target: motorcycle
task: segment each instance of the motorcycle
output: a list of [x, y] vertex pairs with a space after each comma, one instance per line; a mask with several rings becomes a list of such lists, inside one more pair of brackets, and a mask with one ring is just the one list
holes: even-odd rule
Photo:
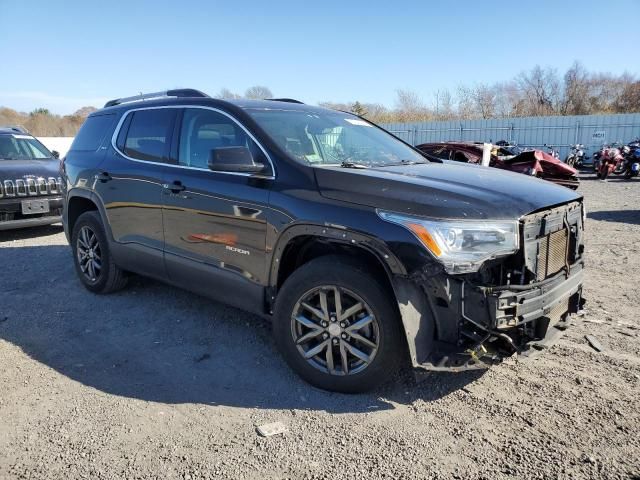
[[624, 160], [622, 166], [622, 173], [624, 173], [624, 179], [630, 179], [639, 175], [640, 173], [640, 145], [631, 147], [627, 145], [628, 151], [624, 155]]
[[593, 153], [592, 158], [592, 164], [594, 172], [598, 172], [599, 171], [601, 158], [604, 150], [604, 146], [603, 148]]
[[545, 144], [544, 145], [547, 149], [547, 153], [557, 159], [559, 159], [560, 158], [559, 151], [555, 149], [553, 148], [555, 147]]
[[580, 144], [574, 144], [576, 145], [571, 145], [571, 149], [568, 155], [565, 160], [565, 163], [575, 168], [580, 168], [583, 166], [585, 153], [584, 150], [584, 145]]
[[604, 181], [612, 173], [619, 174], [623, 172], [621, 167], [624, 160], [624, 156], [621, 149], [617, 147], [610, 147], [608, 148], [604, 148], [599, 159], [599, 166], [597, 172], [597, 177]]

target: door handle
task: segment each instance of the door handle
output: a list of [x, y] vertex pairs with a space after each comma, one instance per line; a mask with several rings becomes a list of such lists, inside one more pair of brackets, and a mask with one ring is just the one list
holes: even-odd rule
[[101, 182], [105, 183], [111, 180], [112, 180], [112, 178], [108, 172], [102, 172], [100, 173], [95, 175], [95, 179], [100, 181]]
[[169, 190], [172, 192], [176, 193], [182, 191], [184, 191], [186, 188], [181, 182], [177, 180], [170, 184], [164, 184], [163, 187], [165, 190]]

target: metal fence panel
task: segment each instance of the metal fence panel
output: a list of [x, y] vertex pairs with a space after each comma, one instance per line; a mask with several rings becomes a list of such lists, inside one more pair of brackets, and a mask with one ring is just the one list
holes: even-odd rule
[[464, 141], [495, 142], [503, 140], [523, 146], [544, 149], [545, 145], [554, 147], [559, 150], [561, 158], [566, 158], [572, 144], [579, 143], [584, 144], [589, 155], [606, 143], [618, 142], [625, 143], [640, 137], [640, 113], [627, 114], [572, 116], [530, 117], [478, 120], [470, 120], [382, 124], [381, 126], [400, 138], [414, 145], [425, 143], [452, 141]]

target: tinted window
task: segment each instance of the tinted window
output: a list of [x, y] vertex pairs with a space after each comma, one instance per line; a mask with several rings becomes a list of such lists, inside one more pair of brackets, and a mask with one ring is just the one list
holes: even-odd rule
[[91, 116], [86, 119], [75, 138], [71, 147], [70, 150], [83, 151], [94, 151], [99, 148], [111, 127], [115, 117], [115, 115], [102, 115], [98, 116]]
[[172, 133], [176, 109], [152, 109], [133, 112], [129, 128], [127, 134], [124, 146], [124, 153], [130, 157], [142, 160], [161, 162], [166, 158], [167, 150]]
[[264, 155], [257, 145], [238, 124], [226, 116], [214, 111], [203, 109], [187, 108], [184, 113], [181, 129], [178, 160], [180, 165], [201, 168], [208, 168], [208, 162], [212, 150], [219, 147], [238, 146], [246, 146], [251, 152], [255, 162], [268, 165], [268, 161], [264, 159]]

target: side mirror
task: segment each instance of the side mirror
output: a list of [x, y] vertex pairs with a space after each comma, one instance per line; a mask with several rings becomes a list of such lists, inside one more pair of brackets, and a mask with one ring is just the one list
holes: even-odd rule
[[54, 150], [51, 151], [53, 158], [59, 159], [60, 155], [58, 151]]
[[232, 146], [230, 147], [223, 147], [215, 148], [210, 151], [210, 155], [208, 163], [209, 168], [213, 171], [247, 173], [258, 173], [264, 171], [264, 164], [260, 163], [255, 163], [252, 155], [249, 149], [243, 146]]

